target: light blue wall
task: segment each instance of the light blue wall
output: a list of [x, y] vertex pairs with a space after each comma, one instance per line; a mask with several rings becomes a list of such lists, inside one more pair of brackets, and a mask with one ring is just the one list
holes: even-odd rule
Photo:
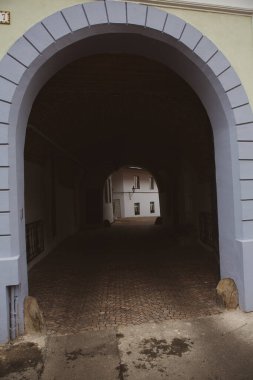
[[[240, 80], [226, 58], [209, 39], [183, 20], [154, 8], [132, 3], [108, 2], [89, 3], [72, 7], [56, 13], [35, 25], [13, 45], [9, 52], [0, 62], [1, 89], [0, 112], [0, 122], [9, 131], [0, 135], [0, 181], [1, 187], [0, 212], [0, 311], [1, 315], [0, 342], [8, 340], [8, 321], [6, 285], [20, 285], [20, 329], [23, 330], [23, 299], [27, 292], [27, 269], [25, 259], [25, 221], [22, 217], [24, 206], [24, 165], [23, 154], [27, 121], [34, 100], [39, 90], [52, 75], [65, 65], [80, 56], [106, 52], [137, 54], [159, 61], [171, 68], [189, 83], [202, 101], [213, 127], [215, 154], [220, 246], [221, 277], [231, 277], [235, 280], [239, 290], [241, 308], [246, 311], [253, 310], [253, 263], [252, 244], [253, 238], [251, 200], [253, 196], [250, 192], [253, 169], [251, 157], [253, 142], [252, 130], [253, 118], [246, 94], [243, 90]], [[242, 186], [243, 194], [250, 193], [250, 200], [241, 199], [241, 188], [240, 181], [248, 180]]]

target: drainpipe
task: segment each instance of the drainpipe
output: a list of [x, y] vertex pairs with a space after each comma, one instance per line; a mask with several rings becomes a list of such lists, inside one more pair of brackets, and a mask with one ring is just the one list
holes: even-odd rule
[[13, 340], [17, 337], [17, 319], [18, 301], [18, 297], [16, 294], [16, 286], [10, 286], [9, 289], [9, 300], [10, 320], [10, 339]]

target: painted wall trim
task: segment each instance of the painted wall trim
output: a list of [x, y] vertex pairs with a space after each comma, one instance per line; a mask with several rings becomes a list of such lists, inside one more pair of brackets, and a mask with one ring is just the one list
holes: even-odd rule
[[[208, 0], [204, 2], [200, 1], [190, 1], [180, 0], [176, 1], [172, 0], [147, 0], [141, 1], [139, 3], [147, 5], [152, 5], [157, 7], [168, 8], [173, 8], [191, 10], [196, 10], [208, 12], [222, 13], [231, 14], [235, 14], [249, 16], [251, 17], [253, 14], [253, 3], [250, 1], [224, 1], [226, 0], [220, 1], [216, 1]], [[133, 0], [127, 0], [130, 2], [137, 2]], [[235, 5], [231, 5], [232, 2]]]

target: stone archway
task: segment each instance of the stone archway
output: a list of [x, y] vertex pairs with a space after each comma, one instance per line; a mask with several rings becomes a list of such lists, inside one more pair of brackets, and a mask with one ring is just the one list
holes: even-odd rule
[[34, 100], [39, 90], [50, 77], [62, 67], [78, 57], [101, 52], [118, 52], [137, 53], [160, 61], [175, 71], [188, 82], [198, 95], [206, 109], [213, 129], [215, 152], [221, 267], [221, 277], [231, 277], [236, 281], [239, 291], [241, 308], [246, 311], [253, 310], [252, 241], [252, 179], [253, 115], [245, 92], [238, 77], [228, 61], [212, 42], [193, 27], [177, 17], [148, 6], [122, 2], [95, 2], [74, 6], [55, 13], [32, 27], [14, 44], [0, 63], [0, 122], [1, 126], [0, 143], [0, 182], [1, 186], [0, 203], [0, 261], [0, 305], [1, 313], [0, 342], [8, 340], [8, 303], [7, 287], [16, 286], [19, 299], [20, 331], [23, 332], [23, 299], [27, 293], [27, 272], [25, 248], [24, 193], [23, 154], [27, 121]]

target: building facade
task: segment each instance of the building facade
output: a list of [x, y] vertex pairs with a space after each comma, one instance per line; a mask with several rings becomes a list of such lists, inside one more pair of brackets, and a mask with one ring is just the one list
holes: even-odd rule
[[114, 219], [117, 219], [131, 217], [149, 217], [160, 216], [159, 191], [155, 179], [149, 172], [140, 168], [135, 168], [125, 167], [112, 174], [112, 186], [113, 208]]
[[[86, 3], [74, 0], [43, 1], [43, 7], [31, 0], [2, 0], [0, 18], [0, 291], [0, 343], [24, 332], [23, 300], [29, 294], [28, 283], [27, 248], [32, 244], [26, 238], [26, 224], [38, 223], [31, 228], [40, 228], [42, 220], [47, 234], [46, 243], [49, 250], [68, 235], [77, 231], [86, 223], [102, 222], [103, 216], [103, 189], [105, 178], [119, 167], [131, 163], [145, 167], [155, 174], [159, 186], [161, 214], [164, 221], [176, 227], [182, 223], [197, 225], [197, 211], [217, 214], [221, 278], [233, 278], [238, 288], [241, 310], [253, 312], [253, 70], [253, 37], [252, 24], [253, 8], [251, 0], [197, 0], [165, 1], [147, 0], [144, 4], [116, 1], [97, 1]], [[103, 80], [98, 79], [104, 69]], [[44, 190], [37, 189], [40, 182]], [[89, 78], [93, 71], [93, 83]]]

